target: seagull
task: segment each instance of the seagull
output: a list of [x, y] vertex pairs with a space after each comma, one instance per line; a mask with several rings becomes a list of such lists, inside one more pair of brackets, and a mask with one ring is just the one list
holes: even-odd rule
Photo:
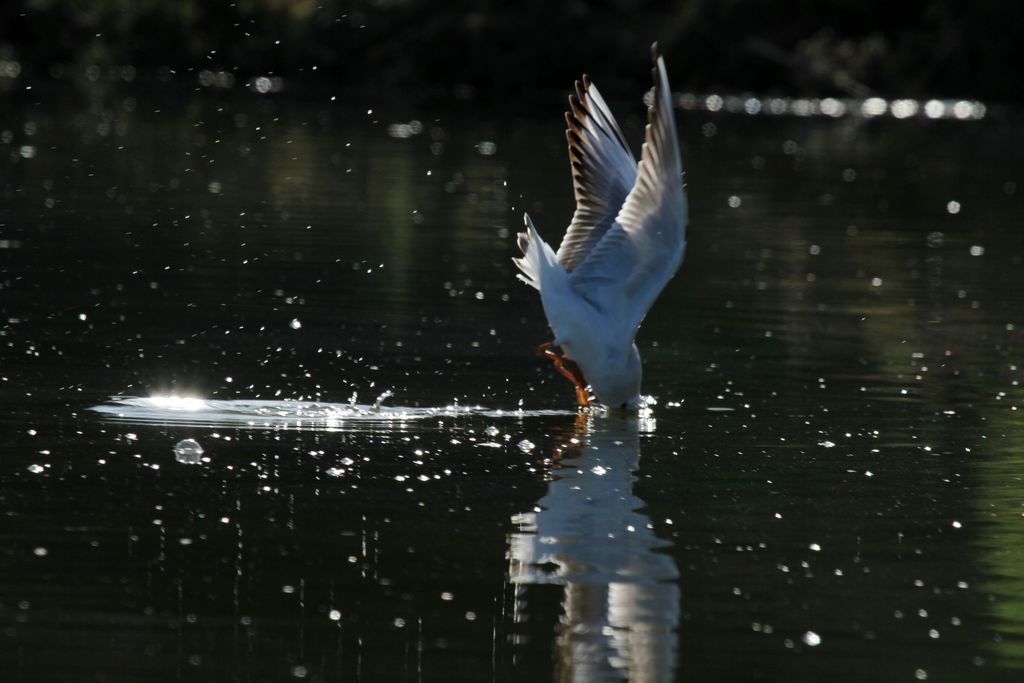
[[517, 235], [522, 257], [512, 259], [521, 272], [516, 277], [538, 290], [554, 340], [539, 347], [537, 352], [551, 359], [556, 369], [575, 385], [577, 405], [583, 409], [591, 404], [591, 396], [608, 408], [635, 410], [641, 407], [641, 360], [634, 338], [651, 305], [677, 270], [684, 257], [688, 207], [666, 66], [656, 43], [652, 47], [654, 88], [639, 164], [635, 159], [620, 128], [596, 87], [585, 74], [576, 84], [565, 116], [576, 209], [557, 253], [542, 239], [529, 216], [524, 214], [525, 231]]

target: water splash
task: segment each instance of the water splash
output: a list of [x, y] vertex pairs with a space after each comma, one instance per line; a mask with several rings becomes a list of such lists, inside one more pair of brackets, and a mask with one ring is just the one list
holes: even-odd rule
[[395, 424], [429, 419], [477, 416], [516, 418], [574, 415], [574, 410], [505, 410], [455, 404], [437, 407], [386, 406], [382, 404], [392, 393], [386, 390], [372, 405], [356, 403], [354, 399], [346, 403], [315, 402], [290, 400], [220, 400], [167, 396], [145, 397], [113, 397], [107, 402], [89, 408], [107, 420], [121, 423], [264, 429], [282, 429], [306, 431], [342, 431], [362, 426]]

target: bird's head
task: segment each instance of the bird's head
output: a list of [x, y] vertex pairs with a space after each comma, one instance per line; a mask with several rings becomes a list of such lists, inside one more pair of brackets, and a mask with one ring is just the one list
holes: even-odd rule
[[626, 351], [609, 354], [606, 363], [599, 372], [590, 377], [591, 385], [598, 400], [610, 409], [623, 410], [635, 410], [642, 406], [640, 393], [642, 374], [641, 359], [636, 345], [632, 344]]

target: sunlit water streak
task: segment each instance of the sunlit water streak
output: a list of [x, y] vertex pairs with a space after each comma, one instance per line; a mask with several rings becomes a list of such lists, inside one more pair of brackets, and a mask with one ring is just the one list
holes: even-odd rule
[[679, 109], [753, 115], [842, 118], [840, 117], [869, 118], [888, 116], [897, 119], [921, 118], [966, 121], [976, 121], [985, 118], [989, 108], [981, 101], [971, 100], [897, 98], [890, 100], [877, 96], [865, 98], [842, 98], [758, 97], [754, 95], [678, 93], [674, 99]]
[[89, 408], [109, 421], [132, 424], [150, 424], [258, 429], [270, 428], [303, 431], [327, 431], [344, 430], [348, 424], [389, 424], [437, 418], [480, 416], [495, 418], [521, 418], [575, 415], [575, 410], [506, 410], [475, 406], [451, 405], [436, 407], [384, 406], [379, 403], [371, 404], [315, 402], [288, 400], [262, 400], [252, 399], [220, 400], [172, 396], [149, 397], [112, 397], [110, 401]]

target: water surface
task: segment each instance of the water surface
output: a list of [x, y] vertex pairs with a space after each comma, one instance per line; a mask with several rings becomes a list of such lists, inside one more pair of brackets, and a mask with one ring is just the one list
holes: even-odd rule
[[[50, 91], [9, 103], [0, 137], [0, 447], [0, 666], [13, 681], [546, 680], [1019, 680], [1024, 666], [1024, 430], [1019, 426], [1022, 269], [1020, 119], [1009, 115], [968, 122], [767, 117], [680, 111], [692, 220], [686, 261], [640, 330], [646, 391], [659, 402], [644, 419], [573, 414], [571, 387], [533, 352], [548, 335], [534, 291], [515, 282], [511, 257], [522, 210], [555, 242], [572, 209], [558, 99], [536, 114], [500, 117], [484, 112], [388, 111], [365, 104], [201, 93], [175, 99], [135, 91], [90, 97]], [[191, 413], [152, 403], [151, 396], [196, 397], [203, 409]], [[626, 101], [622, 118], [632, 141], [640, 140], [641, 108]], [[175, 446], [187, 438], [202, 446], [200, 458], [175, 458]]]

